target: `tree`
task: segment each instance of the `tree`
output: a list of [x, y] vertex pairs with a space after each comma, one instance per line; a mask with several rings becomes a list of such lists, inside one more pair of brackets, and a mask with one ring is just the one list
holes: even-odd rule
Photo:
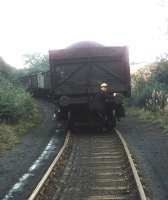
[[24, 57], [25, 61], [26, 69], [28, 73], [32, 73], [44, 71], [48, 71], [49, 69], [49, 67], [48, 56], [40, 53], [34, 53], [32, 54], [25, 54]]
[[152, 78], [159, 83], [163, 85], [164, 88], [168, 90], [168, 55], [166, 54], [160, 58], [158, 58], [158, 60], [153, 66], [151, 69]]
[[132, 77], [132, 104], [136, 106], [138, 106], [144, 108], [153, 112], [164, 111], [165, 108], [167, 104], [168, 94], [168, 59], [164, 57], [160, 59], [154, 63], [140, 70], [135, 74]]

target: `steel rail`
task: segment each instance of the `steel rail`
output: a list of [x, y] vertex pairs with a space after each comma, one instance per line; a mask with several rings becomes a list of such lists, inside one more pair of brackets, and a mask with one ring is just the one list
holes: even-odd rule
[[[70, 132], [68, 132], [63, 146], [58, 154], [41, 180], [31, 195], [28, 199], [29, 200], [34, 200], [45, 199], [45, 198], [47, 194], [45, 196], [45, 191], [48, 185], [49, 185], [50, 179], [52, 179], [53, 178], [52, 173], [54, 176], [54, 170], [56, 165], [59, 165], [59, 160], [61, 160], [62, 155], [65, 151], [65, 150], [69, 143], [70, 137]], [[114, 130], [119, 138], [124, 148], [126, 155], [127, 158], [129, 162], [134, 179], [136, 185], [137, 191], [141, 200], [147, 200], [141, 181], [138, 174], [137, 170], [135, 166], [126, 142], [120, 132], [116, 129], [114, 129]], [[95, 199], [95, 198], [96, 197], [92, 198]]]
[[52, 163], [40, 181], [37, 186], [32, 193], [28, 199], [29, 200], [35, 200], [38, 196], [39, 194], [40, 196], [41, 191], [43, 188], [48, 179], [52, 172], [54, 168], [59, 162], [59, 161], [67, 146], [69, 142], [70, 138], [70, 132], [69, 130], [66, 136], [65, 141], [62, 147]]
[[125, 140], [119, 131], [120, 130], [114, 129], [117, 134], [119, 137], [123, 145], [128, 158], [130, 164], [132, 169], [133, 174], [137, 187], [141, 200], [147, 200], [147, 198], [144, 191], [141, 181], [136, 168], [134, 163], [130, 152], [127, 146], [127, 144]]

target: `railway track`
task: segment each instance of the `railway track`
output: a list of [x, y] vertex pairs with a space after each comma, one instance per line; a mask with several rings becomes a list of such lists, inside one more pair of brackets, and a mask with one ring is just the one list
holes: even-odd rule
[[97, 131], [90, 130], [90, 132], [84, 130], [82, 131], [77, 131], [71, 134], [68, 132], [64, 145], [56, 158], [28, 200], [40, 200], [44, 199], [61, 200], [145, 200], [147, 199], [135, 167], [126, 144], [120, 133], [116, 129], [110, 133], [100, 133]]

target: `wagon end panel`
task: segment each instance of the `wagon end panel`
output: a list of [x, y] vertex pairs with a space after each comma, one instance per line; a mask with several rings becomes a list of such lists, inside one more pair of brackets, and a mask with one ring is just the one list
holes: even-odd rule
[[130, 75], [129, 66], [128, 51], [126, 47], [99, 47], [97, 48], [82, 49], [74, 50], [70, 51], [68, 48], [67, 52], [65, 48], [65, 50], [55, 51], [49, 52], [50, 69], [51, 77], [51, 84], [53, 92], [58, 96], [63, 95], [76, 95], [97, 93], [99, 91], [99, 87], [102, 82], [106, 82], [110, 87], [111, 93], [118, 92], [122, 93], [126, 96], [130, 96]]

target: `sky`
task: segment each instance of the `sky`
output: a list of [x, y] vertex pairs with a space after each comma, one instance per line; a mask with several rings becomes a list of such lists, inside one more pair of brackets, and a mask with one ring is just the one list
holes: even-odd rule
[[24, 67], [24, 62], [23, 55], [30, 53], [41, 52], [47, 54], [49, 49], [57, 49], [64, 48], [76, 42], [83, 41], [93, 41], [98, 42], [106, 46], [121, 46], [126, 45], [129, 47], [130, 57], [130, 62], [141, 63], [154, 61], [155, 57], [168, 51], [168, 0], [0, 0], [0, 55], [10, 64], [18, 68]]

